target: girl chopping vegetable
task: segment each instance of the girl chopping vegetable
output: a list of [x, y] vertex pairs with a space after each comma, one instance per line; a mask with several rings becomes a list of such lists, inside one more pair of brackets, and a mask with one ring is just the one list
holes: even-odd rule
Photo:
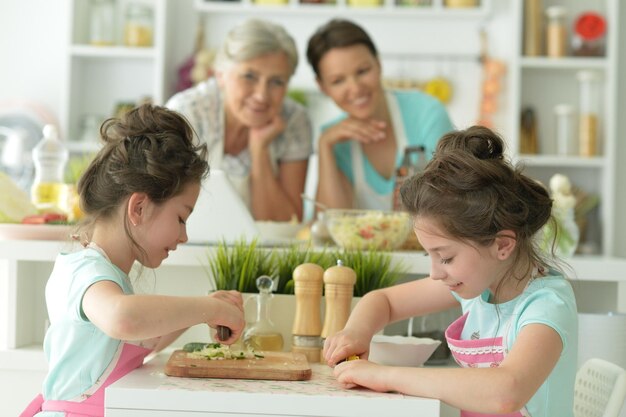
[[413, 216], [415, 233], [431, 260], [431, 277], [368, 293], [356, 306], [344, 329], [325, 341], [324, 356], [331, 367], [354, 353], [367, 359], [371, 337], [390, 322], [461, 306], [463, 315], [446, 330], [447, 342], [457, 363], [463, 368], [409, 368], [380, 366], [365, 360], [347, 361], [336, 365], [334, 372], [339, 382], [347, 387], [364, 386], [379, 391], [396, 391], [411, 395], [436, 398], [461, 409], [464, 417], [497, 415], [542, 417], [555, 416], [573, 416], [573, 400], [577, 355], [577, 315], [575, 299], [570, 284], [551, 262], [535, 248], [534, 236], [551, 218], [552, 201], [542, 185], [524, 175], [504, 159], [502, 139], [486, 127], [474, 127], [444, 135], [438, 144], [435, 154], [423, 173], [413, 177], [401, 187], [402, 202]]
[[242, 299], [240, 293], [219, 291], [208, 296], [186, 297], [134, 294], [128, 275], [135, 260], [149, 268], [157, 268], [172, 250], [187, 240], [185, 223], [192, 212], [199, 193], [201, 180], [207, 174], [206, 145], [196, 146], [192, 143], [192, 131], [187, 122], [175, 112], [164, 108], [144, 105], [127, 113], [122, 119], [108, 119], [100, 129], [104, 145], [79, 181], [80, 206], [85, 215], [84, 234], [87, 238], [83, 249], [72, 253], [62, 253], [57, 258], [45, 290], [50, 326], [44, 341], [44, 349], [49, 365], [49, 372], [43, 384], [43, 391], [20, 416], [104, 416], [104, 388], [140, 365], [146, 356], [167, 346], [190, 326], [204, 322], [212, 327], [224, 326], [233, 330], [224, 343], [231, 343], [239, 337], [244, 325]]

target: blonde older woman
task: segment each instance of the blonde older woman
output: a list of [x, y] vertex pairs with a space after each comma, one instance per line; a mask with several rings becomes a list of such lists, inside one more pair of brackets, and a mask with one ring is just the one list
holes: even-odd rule
[[294, 39], [279, 25], [254, 18], [238, 25], [229, 32], [217, 55], [215, 65], [215, 77], [173, 96], [166, 105], [186, 116], [201, 140], [208, 144], [211, 168], [224, 169], [257, 220], [287, 221], [295, 217], [302, 219], [302, 202], [300, 196], [304, 189], [309, 156], [312, 152], [312, 130], [310, 120], [304, 108], [286, 96], [289, 81], [298, 64], [298, 55]]

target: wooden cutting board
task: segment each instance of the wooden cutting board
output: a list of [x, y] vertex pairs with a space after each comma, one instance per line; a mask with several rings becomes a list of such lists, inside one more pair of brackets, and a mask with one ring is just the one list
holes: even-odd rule
[[311, 369], [304, 354], [289, 352], [259, 352], [265, 358], [229, 360], [213, 360], [190, 358], [184, 350], [177, 350], [172, 353], [165, 367], [165, 374], [177, 377], [206, 378], [251, 379], [296, 381], [297, 380], [308, 380], [311, 376]]

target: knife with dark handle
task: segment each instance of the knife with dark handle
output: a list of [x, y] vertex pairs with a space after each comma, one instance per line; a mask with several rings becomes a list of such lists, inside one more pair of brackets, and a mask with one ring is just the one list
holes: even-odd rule
[[220, 341], [224, 341], [229, 339], [231, 335], [231, 329], [225, 326], [223, 326], [219, 325], [218, 327], [217, 325], [217, 337]]

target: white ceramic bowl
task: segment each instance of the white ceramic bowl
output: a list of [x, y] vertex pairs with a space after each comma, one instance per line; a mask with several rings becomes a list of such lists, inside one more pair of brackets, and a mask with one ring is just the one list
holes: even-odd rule
[[422, 338], [402, 336], [398, 335], [394, 336], [380, 335], [374, 335], [370, 345], [369, 360], [382, 365], [401, 366], [411, 366], [415, 367], [422, 366], [433, 353], [442, 341], [426, 338]]
[[406, 240], [411, 228], [410, 216], [407, 212], [397, 211], [363, 210], [337, 209], [329, 209], [324, 212], [330, 235], [337, 245], [346, 249], [369, 250], [369, 249], [388, 250], [398, 249]]

